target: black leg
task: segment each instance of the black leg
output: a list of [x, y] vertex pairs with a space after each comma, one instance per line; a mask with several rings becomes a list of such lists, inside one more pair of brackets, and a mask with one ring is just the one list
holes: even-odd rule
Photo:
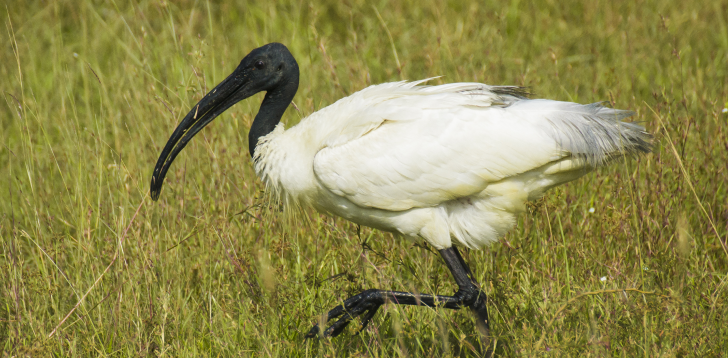
[[[477, 286], [470, 270], [455, 246], [439, 251], [449, 269], [453, 275], [458, 286], [458, 291], [452, 296], [433, 295], [425, 294], [416, 295], [412, 293], [373, 289], [367, 290], [346, 300], [343, 305], [338, 306], [328, 312], [326, 322], [337, 319], [331, 326], [324, 330], [323, 335], [333, 337], [339, 335], [348, 324], [356, 317], [362, 315], [362, 329], [365, 328], [378, 309], [385, 303], [390, 302], [394, 304], [411, 305], [419, 305], [431, 307], [442, 307], [452, 309], [459, 309], [463, 307], [469, 307], [477, 316], [479, 330], [487, 338], [489, 334], [489, 327], [485, 296]], [[320, 329], [317, 323], [307, 334], [305, 338], [313, 338], [319, 334]]]
[[489, 322], [486, 304], [487, 300], [485, 295], [481, 290], [472, 273], [459, 252], [457, 248], [453, 246], [452, 248], [459, 263], [464, 267], [472, 285], [476, 286], [479, 292], [479, 296], [472, 305], [470, 305], [471, 310], [476, 314], [478, 328], [483, 336], [488, 337], [490, 336]]
[[467, 274], [470, 278], [471, 282], [475, 285], [478, 286], [477, 282], [474, 280], [474, 276], [468, 266], [465, 262], [459, 251], [454, 245], [452, 248], [458, 261], [462, 267], [464, 267]]

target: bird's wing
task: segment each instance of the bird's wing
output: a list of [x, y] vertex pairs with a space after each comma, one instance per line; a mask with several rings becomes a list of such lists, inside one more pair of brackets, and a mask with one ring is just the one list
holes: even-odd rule
[[[344, 138], [334, 135], [326, 141], [328, 145], [316, 154], [313, 165], [318, 180], [333, 193], [346, 198], [360, 206], [395, 211], [438, 205], [443, 202], [481, 192], [488, 184], [534, 169], [569, 155], [583, 155], [587, 159], [608, 156], [610, 151], [623, 149], [619, 142], [631, 140], [618, 132], [624, 127], [614, 123], [625, 116], [622, 112], [602, 107], [544, 100], [523, 100], [517, 94], [500, 96], [491, 87], [457, 92], [458, 84], [424, 88], [430, 93], [417, 93], [376, 102], [359, 110], [350, 117], [358, 133]], [[368, 128], [362, 129], [355, 123], [367, 123]], [[597, 133], [600, 128], [608, 135]], [[616, 132], [616, 139], [608, 137]]]
[[333, 193], [347, 198], [358, 205], [396, 211], [417, 207], [434, 206], [448, 200], [468, 196], [481, 191], [490, 183], [535, 168], [558, 158], [558, 153], [552, 141], [542, 135], [505, 121], [496, 114], [488, 119], [460, 117], [470, 115], [476, 110], [464, 108], [457, 110], [421, 110], [417, 121], [386, 121], [381, 125], [360, 138], [338, 146], [324, 148], [314, 158], [314, 170], [319, 180]]

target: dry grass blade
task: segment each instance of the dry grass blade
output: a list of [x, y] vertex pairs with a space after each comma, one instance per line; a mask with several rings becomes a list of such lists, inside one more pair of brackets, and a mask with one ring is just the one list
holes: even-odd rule
[[[119, 254], [119, 248], [117, 248], [116, 252], [113, 258], [109, 264], [89, 288], [84, 295], [80, 298], [76, 304], [51, 332], [47, 337], [51, 339], [56, 332], [63, 324], [83, 302], [86, 297], [93, 289], [108, 271], [118, 258]], [[137, 216], [138, 213], [146, 199], [146, 196], [142, 198], [142, 199], [134, 214], [122, 235], [119, 240], [119, 246], [123, 242], [126, 236], [129, 229]]]
[[678, 152], [674, 145], [669, 133], [665, 127], [661, 117], [649, 104], [645, 103], [645, 104], [652, 112], [658, 120], [667, 138], [670, 148], [676, 159], [686, 182], [690, 188], [693, 195], [702, 212], [709, 223], [728, 260], [728, 249], [725, 242], [722, 239], [713, 221], [703, 205], [702, 202], [698, 196], [689, 174], [686, 169]]
[[561, 306], [543, 328], [542, 333], [533, 350], [538, 352], [545, 338], [549, 328], [553, 325], [554, 322], [565, 309], [571, 304], [580, 299], [584, 297], [589, 296], [611, 293], [628, 292], [637, 292], [643, 294], [652, 295], [656, 293], [651, 291], [646, 291], [640, 290], [636, 288], [626, 288], [622, 289], [613, 289], [584, 292], [573, 297]]

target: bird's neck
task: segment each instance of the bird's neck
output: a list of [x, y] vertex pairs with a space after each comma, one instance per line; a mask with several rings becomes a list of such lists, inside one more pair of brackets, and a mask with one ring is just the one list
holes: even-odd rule
[[260, 138], [270, 133], [280, 121], [282, 116], [294, 97], [298, 87], [298, 77], [296, 74], [295, 78], [267, 92], [259, 110], [251, 126], [249, 134], [249, 149], [251, 157], [254, 157], [255, 149]]

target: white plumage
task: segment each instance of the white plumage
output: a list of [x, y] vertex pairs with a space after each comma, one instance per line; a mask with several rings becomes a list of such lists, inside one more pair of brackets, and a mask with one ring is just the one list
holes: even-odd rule
[[649, 135], [639, 125], [622, 122], [631, 112], [607, 108], [597, 104], [586, 105], [548, 100], [529, 100], [519, 87], [497, 87], [476, 83], [458, 83], [424, 87], [423, 82], [397, 82], [371, 86], [318, 111], [286, 131], [281, 123], [258, 142], [255, 152], [255, 173], [285, 202], [311, 205], [320, 211], [340, 216], [355, 223], [401, 234], [406, 237], [423, 239], [438, 249], [448, 248], [454, 243], [471, 248], [480, 248], [496, 240], [514, 226], [517, 214], [525, 209], [525, 202], [539, 198], [548, 189], [580, 177], [599, 165], [617, 157], [649, 151]]

